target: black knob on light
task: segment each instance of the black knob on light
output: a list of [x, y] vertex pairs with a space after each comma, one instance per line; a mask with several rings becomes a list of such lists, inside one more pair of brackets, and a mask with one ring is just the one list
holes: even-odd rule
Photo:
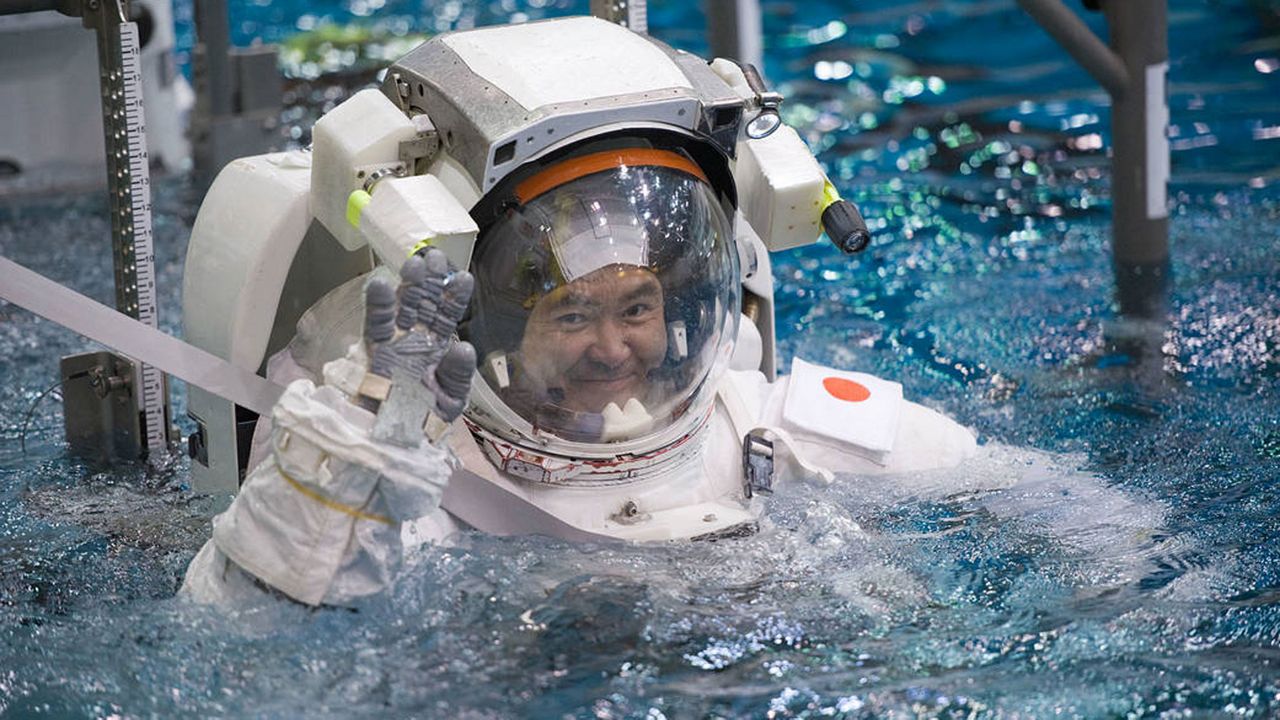
[[829, 205], [824, 211], [821, 219], [824, 230], [835, 245], [845, 254], [854, 254], [862, 251], [870, 244], [871, 235], [855, 204], [846, 200], [837, 200]]

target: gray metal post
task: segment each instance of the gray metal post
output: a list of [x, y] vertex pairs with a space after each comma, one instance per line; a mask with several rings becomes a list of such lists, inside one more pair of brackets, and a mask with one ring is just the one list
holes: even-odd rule
[[235, 158], [262, 153], [277, 148], [281, 140], [277, 131], [283, 84], [277, 66], [277, 49], [270, 45], [236, 49], [231, 47], [227, 0], [197, 0], [196, 13], [198, 42], [195, 57], [197, 100], [191, 123], [194, 165], [199, 182], [207, 186], [227, 163]]
[[196, 26], [199, 48], [198, 57], [201, 64], [199, 71], [204, 87], [198, 89], [208, 104], [207, 111], [210, 116], [215, 118], [233, 114], [233, 88], [229, 54], [230, 46], [229, 16], [226, 0], [196, 0]]
[[1148, 317], [1161, 314], [1166, 299], [1169, 267], [1167, 207], [1167, 184], [1169, 173], [1169, 150], [1166, 132], [1168, 120], [1165, 80], [1168, 65], [1167, 28], [1167, 0], [1100, 0], [1110, 29], [1110, 49], [1105, 48], [1082, 21], [1058, 0], [1018, 0], [1019, 5], [1051, 34], [1112, 96], [1112, 144], [1113, 258], [1120, 310], [1123, 315]]
[[647, 12], [647, 0], [590, 0], [590, 11], [592, 15], [624, 26], [636, 32], [643, 33], [648, 33]]
[[1123, 61], [1130, 79], [1124, 93], [1114, 93], [1111, 120], [1113, 143], [1112, 178], [1113, 212], [1113, 251], [1121, 313], [1148, 317], [1162, 312], [1167, 290], [1169, 263], [1167, 189], [1170, 162], [1167, 136], [1168, 110], [1165, 90], [1168, 61], [1166, 0], [1109, 0], [1103, 4], [1110, 32], [1110, 45]]
[[707, 34], [712, 57], [722, 57], [753, 65], [763, 71], [763, 36], [760, 0], [706, 0]]

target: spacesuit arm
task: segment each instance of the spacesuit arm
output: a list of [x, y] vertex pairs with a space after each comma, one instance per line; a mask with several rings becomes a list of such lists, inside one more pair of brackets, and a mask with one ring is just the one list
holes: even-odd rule
[[[334, 385], [317, 386], [305, 378], [291, 383], [274, 410], [270, 455], [252, 471], [230, 508], [214, 520], [213, 546], [236, 565], [260, 581], [306, 605], [343, 604], [378, 591], [390, 583], [400, 560], [399, 523], [435, 510], [454, 467], [451, 452], [429, 442], [410, 449], [370, 438], [376, 415], [352, 403], [344, 392]], [[332, 362], [325, 368], [327, 377], [351, 375], [361, 365], [349, 358]], [[194, 563], [186, 584], [198, 587], [201, 583], [190, 575], [198, 568]]]
[[[258, 580], [304, 604], [344, 604], [384, 589], [393, 579], [401, 558], [400, 523], [434, 512], [457, 462], [442, 436], [464, 405], [475, 355], [468, 344], [451, 342], [454, 327], [470, 291], [470, 276], [463, 273], [451, 291], [443, 256], [438, 253], [406, 263], [398, 291], [376, 278], [367, 288], [366, 343], [353, 344], [346, 357], [325, 364], [323, 386], [303, 378], [290, 384], [273, 411], [270, 455], [251, 472], [231, 507], [214, 521], [213, 544], [218, 552]], [[186, 585], [211, 588], [217, 584], [189, 576], [217, 563], [193, 563]], [[435, 282], [434, 295], [426, 288], [428, 278]], [[432, 420], [439, 426], [432, 436]]]
[[729, 372], [718, 393], [738, 436], [757, 435], [770, 442], [775, 465], [781, 463], [783, 476], [805, 477], [830, 483], [837, 475], [871, 475], [913, 473], [955, 467], [976, 453], [974, 433], [943, 414], [903, 398], [901, 386], [869, 375], [813, 365], [797, 358], [792, 363], [793, 374], [770, 383], [760, 372]]
[[416, 517], [435, 508], [445, 481], [425, 471], [428, 464], [453, 464], [442, 436], [464, 407], [474, 366], [474, 352], [468, 343], [452, 341], [452, 334], [471, 294], [472, 278], [466, 272], [449, 276], [446, 258], [435, 249], [404, 264], [398, 289], [377, 275], [367, 283], [365, 343], [351, 346], [346, 357], [325, 364], [322, 388], [307, 382], [293, 382], [273, 412], [272, 456], [281, 470], [316, 476], [319, 464], [337, 462], [364, 468], [384, 479], [384, 497], [392, 493], [406, 502], [394, 503], [396, 520]]

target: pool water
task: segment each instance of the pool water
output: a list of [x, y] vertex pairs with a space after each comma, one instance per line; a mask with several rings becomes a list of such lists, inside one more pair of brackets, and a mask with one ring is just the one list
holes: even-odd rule
[[[1108, 99], [1012, 2], [878, 2], [766, 3], [766, 72], [787, 98], [784, 109], [846, 195], [858, 201], [877, 233], [873, 248], [851, 260], [824, 244], [775, 256], [781, 352], [901, 380], [909, 396], [955, 417], [981, 435], [982, 457], [955, 472], [888, 479], [845, 477], [829, 488], [794, 482], [769, 500], [764, 531], [754, 537], [711, 543], [605, 547], [470, 535], [458, 548], [426, 550], [391, 594], [349, 614], [269, 604], [229, 616], [173, 597], [186, 564], [208, 535], [208, 518], [227, 499], [193, 497], [182, 457], [157, 470], [94, 467], [66, 455], [56, 394], [57, 357], [87, 348], [83, 339], [6, 304], [0, 314], [0, 716], [509, 717], [654, 718], [715, 717], [1271, 717], [1280, 714], [1280, 106], [1280, 2], [1177, 0], [1170, 3], [1173, 278], [1167, 315], [1141, 322], [1116, 316], [1109, 258]], [[113, 297], [105, 198], [92, 193], [0, 201], [0, 253], [106, 303]], [[403, 33], [586, 12], [586, 2], [413, 3], [391, 0], [232, 3], [236, 41], [275, 40], [328, 21], [366, 23]], [[200, 193], [188, 176], [156, 180], [157, 257], [164, 329], [180, 333], [181, 262]], [[352, 89], [350, 78], [294, 84], [282, 132], [305, 142], [309, 119]], [[652, 33], [675, 45], [703, 53], [702, 19], [690, 2], [651, 3]], [[189, 6], [178, 7], [183, 41], [189, 47]]]

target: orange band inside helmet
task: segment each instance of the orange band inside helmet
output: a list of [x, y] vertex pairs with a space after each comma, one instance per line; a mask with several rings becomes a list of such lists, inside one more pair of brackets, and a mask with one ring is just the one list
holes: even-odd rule
[[681, 171], [708, 182], [706, 176], [696, 164], [683, 155], [667, 150], [644, 148], [626, 148], [599, 152], [572, 158], [546, 168], [519, 183], [514, 190], [519, 203], [524, 204], [549, 191], [579, 178], [602, 171], [625, 166], [661, 166]]

